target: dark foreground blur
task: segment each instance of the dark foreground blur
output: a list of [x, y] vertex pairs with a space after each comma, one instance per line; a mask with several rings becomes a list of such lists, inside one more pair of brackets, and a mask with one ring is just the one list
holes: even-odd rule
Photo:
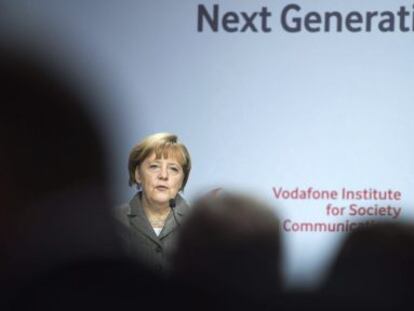
[[318, 291], [308, 292], [297, 291], [284, 292], [280, 269], [281, 252], [279, 222], [268, 206], [249, 197], [232, 194], [213, 194], [196, 201], [193, 211], [182, 226], [173, 263], [173, 274], [168, 279], [148, 270], [134, 259], [127, 256], [117, 236], [116, 226], [111, 216], [102, 138], [96, 128], [94, 118], [86, 113], [87, 100], [63, 76], [58, 74], [44, 62], [30, 55], [2, 48], [0, 52], [0, 85], [1, 89], [0, 124], [0, 193], [2, 200], [0, 211], [0, 289], [2, 310], [119, 310], [132, 308], [154, 310], [304, 310], [308, 309], [385, 310], [402, 310], [411, 304], [411, 292], [413, 288], [414, 237], [412, 224], [382, 224], [358, 230], [351, 234], [344, 244], [325, 283]]

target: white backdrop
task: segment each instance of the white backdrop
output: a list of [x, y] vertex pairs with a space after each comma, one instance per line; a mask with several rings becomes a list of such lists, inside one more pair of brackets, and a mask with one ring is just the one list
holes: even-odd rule
[[[218, 186], [233, 187], [257, 195], [275, 206], [275, 211], [283, 221], [315, 223], [360, 222], [362, 217], [349, 215], [349, 205], [401, 208], [399, 217], [391, 221], [409, 219], [414, 215], [413, 203], [414, 149], [412, 139], [414, 131], [413, 85], [414, 59], [413, 2], [405, 0], [358, 0], [272, 1], [230, 0], [220, 1], [158, 0], [116, 1], [80, 0], [72, 1], [40, 0], [36, 1], [9, 1], [19, 20], [29, 21], [38, 28], [53, 29], [61, 41], [77, 46], [88, 61], [85, 72], [95, 71], [111, 85], [111, 99], [95, 109], [113, 126], [107, 136], [111, 143], [113, 187], [118, 203], [128, 200], [134, 190], [127, 187], [126, 161], [130, 147], [147, 135], [155, 132], [166, 131], [176, 133], [189, 148], [194, 164], [185, 195], [191, 201], [196, 194]], [[340, 232], [288, 232], [282, 230], [285, 247], [284, 270], [289, 284], [315, 284], [344, 234]], [[352, 11], [357, 11], [351, 19], [358, 19], [358, 12], [364, 22], [352, 24], [363, 27], [361, 31], [337, 30], [333, 21], [330, 32], [325, 32], [323, 23], [319, 32], [302, 31], [294, 33], [286, 31], [281, 24], [281, 12], [290, 4], [300, 5], [301, 11], [289, 10], [288, 21], [292, 26], [294, 17], [303, 18], [312, 11], [324, 19], [325, 12], [337, 11], [345, 17]], [[400, 191], [401, 200], [313, 200], [276, 200], [272, 187], [292, 190], [309, 188], [334, 191], [371, 189]], [[198, 6], [202, 5], [212, 15], [214, 3], [219, 5], [219, 19], [228, 11], [227, 20], [239, 19], [240, 24], [228, 22], [229, 27], [242, 28], [247, 17], [266, 8], [271, 15], [267, 17], [267, 27], [272, 30], [265, 32], [258, 13], [253, 20], [258, 31], [226, 32], [221, 23], [217, 32], [212, 31], [204, 18], [203, 31], [197, 31]], [[328, 203], [345, 208], [342, 216], [327, 215], [326, 207]], [[371, 19], [372, 31], [366, 31], [366, 13], [378, 10], [380, 15]], [[404, 26], [410, 31], [401, 31], [401, 5], [407, 12]], [[392, 220], [390, 215], [364, 217], [370, 219]], [[308, 27], [315, 29], [317, 22]]]

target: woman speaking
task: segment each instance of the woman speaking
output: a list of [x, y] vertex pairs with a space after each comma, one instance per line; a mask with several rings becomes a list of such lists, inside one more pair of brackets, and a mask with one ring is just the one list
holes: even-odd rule
[[128, 251], [139, 258], [150, 267], [160, 272], [168, 271], [169, 257], [175, 245], [177, 229], [183, 216], [188, 211], [188, 206], [179, 193], [183, 190], [187, 182], [191, 168], [191, 160], [187, 148], [179, 142], [177, 136], [169, 133], [158, 133], [147, 137], [137, 145], [133, 147], [129, 155], [128, 168], [130, 186], [136, 185], [138, 190], [129, 203], [123, 205], [115, 212], [123, 225], [122, 234]]

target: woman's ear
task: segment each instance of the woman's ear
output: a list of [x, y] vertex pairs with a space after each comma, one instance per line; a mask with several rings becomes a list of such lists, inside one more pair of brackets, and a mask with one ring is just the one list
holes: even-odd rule
[[139, 166], [138, 165], [135, 169], [135, 175], [134, 173], [135, 180], [137, 184], [141, 184], [141, 178], [139, 170]]

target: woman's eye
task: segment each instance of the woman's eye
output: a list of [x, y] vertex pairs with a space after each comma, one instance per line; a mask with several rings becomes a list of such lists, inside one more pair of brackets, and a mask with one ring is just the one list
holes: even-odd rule
[[158, 167], [158, 165], [154, 164], [149, 165], [149, 168], [152, 169], [157, 169]]
[[173, 172], [177, 172], [178, 174], [179, 170], [177, 167], [170, 167], [170, 168]]

